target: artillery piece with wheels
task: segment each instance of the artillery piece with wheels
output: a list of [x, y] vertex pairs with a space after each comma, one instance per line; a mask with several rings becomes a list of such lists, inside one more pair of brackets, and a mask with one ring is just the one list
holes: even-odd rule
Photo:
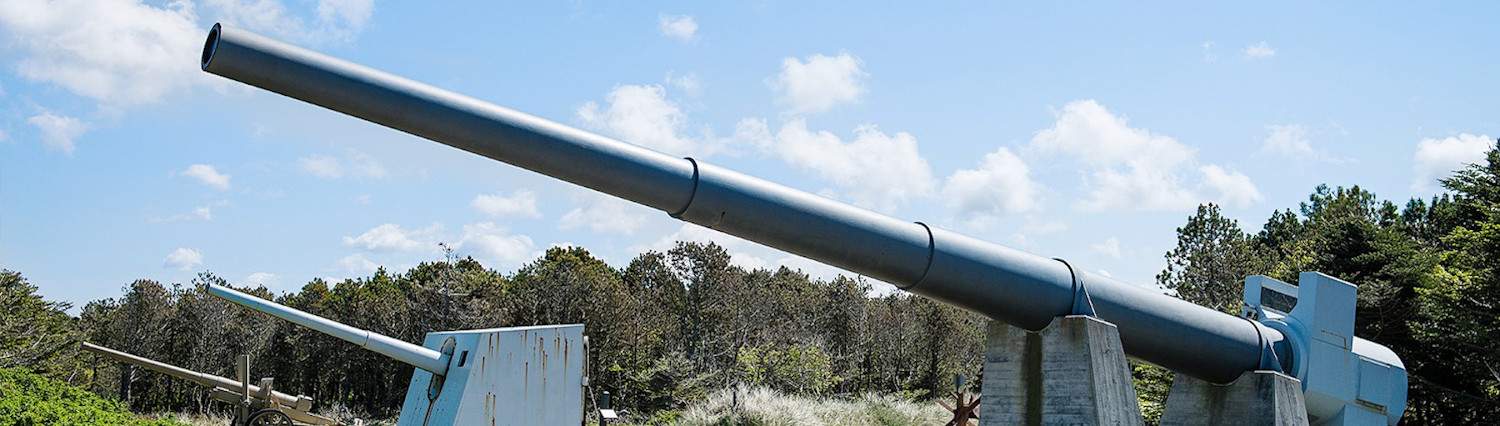
[[397, 425], [573, 425], [582, 424], [587, 342], [581, 324], [432, 332], [427, 334], [424, 345], [420, 346], [374, 332], [356, 328], [218, 285], [205, 284], [206, 293], [225, 300], [332, 336], [415, 367]]
[[212, 399], [234, 405], [239, 409], [233, 425], [291, 425], [295, 424], [332, 425], [337, 423], [332, 419], [311, 413], [313, 399], [302, 395], [292, 396], [273, 390], [271, 379], [262, 379], [259, 385], [249, 385], [248, 380], [248, 358], [241, 357], [237, 368], [240, 381], [194, 371], [108, 348], [83, 342], [81, 348], [116, 360], [189, 381], [211, 389], [209, 395]]
[[[1260, 316], [1232, 316], [1119, 281], [1057, 259], [1043, 257], [961, 235], [923, 222], [907, 222], [721, 168], [693, 158], [678, 158], [577, 129], [240, 30], [215, 25], [206, 41], [200, 64], [205, 71], [651, 207], [676, 218], [896, 285], [907, 291], [978, 313], [993, 320], [987, 337], [982, 421], [986, 424], [1141, 424], [1126, 357], [1178, 372], [1163, 423], [1310, 424], [1396, 424], [1406, 405], [1406, 371], [1399, 358], [1384, 346], [1352, 336], [1355, 286], [1321, 274], [1303, 273], [1298, 287], [1254, 277], [1247, 281], [1247, 301]], [[1297, 301], [1293, 306], [1263, 306], [1261, 292], [1278, 293]]]

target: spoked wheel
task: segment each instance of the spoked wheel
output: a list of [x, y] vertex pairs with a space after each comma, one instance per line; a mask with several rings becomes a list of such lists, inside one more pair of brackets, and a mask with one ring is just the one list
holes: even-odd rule
[[263, 409], [252, 414], [249, 418], [248, 426], [292, 426], [293, 423], [289, 416], [281, 412], [271, 409]]

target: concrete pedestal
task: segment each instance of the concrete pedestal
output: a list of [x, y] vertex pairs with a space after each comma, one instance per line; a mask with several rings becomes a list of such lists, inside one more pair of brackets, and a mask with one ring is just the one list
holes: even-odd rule
[[1161, 425], [1288, 426], [1292, 425], [1301, 426], [1309, 425], [1300, 381], [1284, 374], [1272, 371], [1251, 371], [1243, 374], [1231, 384], [1220, 385], [1179, 374], [1175, 378], [1164, 408]]
[[1143, 425], [1127, 361], [1114, 325], [1096, 318], [1084, 316], [1057, 317], [1046, 329], [1034, 333], [991, 320], [987, 332], [980, 425]]

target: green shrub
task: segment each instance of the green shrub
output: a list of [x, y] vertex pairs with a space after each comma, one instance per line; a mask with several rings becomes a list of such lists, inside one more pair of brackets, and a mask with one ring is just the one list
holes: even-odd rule
[[186, 426], [170, 419], [154, 421], [139, 419], [117, 402], [74, 387], [59, 381], [15, 369], [0, 369], [0, 426], [104, 425], [153, 426]]
[[741, 349], [736, 355], [736, 369], [741, 383], [754, 387], [763, 386], [780, 391], [801, 394], [822, 395], [839, 383], [840, 378], [833, 375], [830, 358], [815, 346], [798, 344], [787, 347], [771, 346], [749, 347]]

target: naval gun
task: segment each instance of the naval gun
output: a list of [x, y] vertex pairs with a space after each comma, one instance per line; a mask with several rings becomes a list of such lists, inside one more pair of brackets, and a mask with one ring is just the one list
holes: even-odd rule
[[250, 385], [248, 379], [248, 358], [241, 357], [238, 368], [240, 380], [235, 380], [215, 375], [194, 371], [82, 341], [80, 348], [123, 362], [182, 379], [210, 389], [209, 398], [241, 407], [242, 409], [234, 425], [288, 425], [297, 424], [330, 425], [338, 424], [333, 419], [311, 413], [313, 402], [312, 398], [301, 395], [292, 396], [272, 389], [272, 380], [262, 379], [258, 385]]
[[421, 346], [375, 332], [354, 327], [276, 303], [220, 285], [205, 284], [205, 292], [229, 302], [276, 317], [348, 342], [415, 367], [396, 425], [560, 425], [582, 424], [587, 342], [581, 324], [536, 326], [437, 332], [428, 333]]
[[[238, 29], [215, 25], [206, 39], [199, 65], [205, 71], [666, 212], [669, 216], [892, 284], [903, 290], [979, 313], [993, 320], [1028, 330], [1042, 330], [1058, 317], [1083, 314], [1117, 326], [1119, 343], [1129, 357], [1215, 384], [1229, 384], [1246, 372], [1269, 370], [1295, 375], [1307, 397], [1306, 417], [1314, 423], [1371, 424], [1398, 422], [1406, 405], [1406, 371], [1399, 358], [1386, 347], [1352, 336], [1354, 286], [1319, 274], [1302, 276], [1303, 301], [1294, 308], [1262, 309], [1256, 319], [1225, 314], [1080, 268], [1060, 259], [1044, 257], [967, 236], [924, 223], [901, 220], [709, 164], [697, 158], [680, 158], [575, 128]], [[1261, 285], [1279, 288], [1267, 280], [1253, 279], [1259, 300]]]

